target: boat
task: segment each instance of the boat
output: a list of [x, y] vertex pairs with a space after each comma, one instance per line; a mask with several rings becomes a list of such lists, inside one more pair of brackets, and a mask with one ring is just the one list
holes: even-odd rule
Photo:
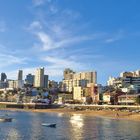
[[12, 122], [12, 118], [8, 117], [8, 115], [4, 115], [6, 116], [0, 116], [0, 122]]
[[54, 123], [42, 123], [42, 126], [51, 127], [56, 127], [56, 124]]

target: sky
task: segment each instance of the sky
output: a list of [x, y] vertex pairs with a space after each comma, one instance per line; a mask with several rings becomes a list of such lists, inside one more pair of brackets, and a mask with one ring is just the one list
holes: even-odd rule
[[45, 67], [45, 73], [49, 75], [49, 78], [58, 81], [63, 80], [63, 70], [66, 68], [70, 68], [77, 72], [86, 71], [97, 71], [98, 77], [97, 82], [105, 85], [109, 76], [118, 76], [121, 71], [134, 71], [140, 69], [140, 0], [19, 0], [1, 0], [0, 7], [0, 72], [5, 72], [9, 79], [17, 79], [17, 70], [22, 69], [24, 73], [24, 76], [29, 73], [34, 73], [37, 67]]

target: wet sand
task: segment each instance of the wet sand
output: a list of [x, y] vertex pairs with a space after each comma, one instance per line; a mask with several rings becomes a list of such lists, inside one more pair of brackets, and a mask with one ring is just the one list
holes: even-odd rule
[[43, 113], [61, 113], [70, 115], [75, 114], [81, 114], [86, 116], [101, 117], [105, 117], [113, 119], [121, 119], [125, 120], [140, 121], [140, 113], [136, 113], [126, 112], [119, 111], [103, 110], [96, 111], [94, 110], [90, 110], [76, 111], [72, 109], [63, 108], [53, 109], [13, 109], [9, 108], [11, 109], [0, 109], [1, 110], [19, 111], [33, 112], [40, 113], [38, 112]]

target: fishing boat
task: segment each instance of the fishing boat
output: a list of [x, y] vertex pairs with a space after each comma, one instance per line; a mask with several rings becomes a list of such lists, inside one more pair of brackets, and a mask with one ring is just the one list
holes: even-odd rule
[[56, 124], [54, 123], [42, 123], [42, 126], [51, 127], [56, 127]]

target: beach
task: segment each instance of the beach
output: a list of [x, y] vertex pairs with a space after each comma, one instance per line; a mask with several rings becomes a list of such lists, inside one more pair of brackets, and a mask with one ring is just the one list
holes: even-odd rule
[[38, 113], [60, 113], [70, 115], [76, 114], [80, 114], [85, 116], [96, 117], [106, 117], [112, 119], [128, 120], [135, 121], [140, 121], [140, 113], [135, 113], [122, 111], [108, 110], [87, 110], [77, 111], [73, 109], [62, 108], [50, 109], [22, 109], [8, 108], [4, 109], [6, 108], [2, 109], [0, 109], [1, 110], [19, 111], [33, 112]]

